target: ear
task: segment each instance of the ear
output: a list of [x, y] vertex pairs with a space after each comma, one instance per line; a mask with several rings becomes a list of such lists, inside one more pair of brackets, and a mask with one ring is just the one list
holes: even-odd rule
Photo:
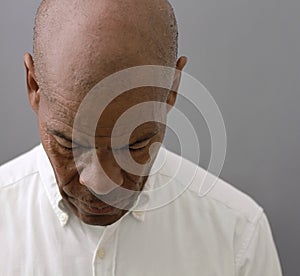
[[32, 57], [29, 53], [25, 53], [24, 58], [24, 64], [26, 71], [26, 76], [27, 90], [29, 102], [34, 112], [37, 113], [38, 111], [40, 99], [40, 93], [38, 84], [36, 80], [34, 69], [34, 65]]
[[[172, 88], [168, 95], [167, 100], [167, 104], [172, 107], [174, 106], [176, 101], [177, 95], [177, 91], [178, 91], [181, 79], [181, 73], [187, 63], [187, 57], [183, 56], [179, 58], [176, 64], [176, 71], [173, 83]], [[168, 111], [168, 113], [171, 109], [169, 106]]]

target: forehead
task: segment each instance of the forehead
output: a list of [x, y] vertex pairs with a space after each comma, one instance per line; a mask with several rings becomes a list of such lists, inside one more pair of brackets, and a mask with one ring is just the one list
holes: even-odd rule
[[[86, 108], [84, 114], [80, 114], [79, 111], [84, 98], [81, 92], [77, 94], [70, 91], [62, 91], [59, 93], [54, 93], [49, 96], [44, 97], [40, 107], [40, 119], [52, 130], [62, 131], [70, 136], [73, 129], [74, 122], [76, 117], [76, 131], [91, 137], [106, 137], [114, 135], [118, 136], [127, 135], [127, 132], [133, 132], [135, 129], [142, 133], [157, 128], [157, 124], [152, 122], [160, 121], [164, 114], [164, 110], [162, 104], [166, 92], [162, 89], [148, 87], [144, 87], [125, 92], [105, 105], [104, 112], [100, 112], [100, 106], [103, 106], [103, 102], [94, 102]], [[97, 124], [92, 124], [96, 120]], [[98, 100], [101, 101], [101, 95]]]

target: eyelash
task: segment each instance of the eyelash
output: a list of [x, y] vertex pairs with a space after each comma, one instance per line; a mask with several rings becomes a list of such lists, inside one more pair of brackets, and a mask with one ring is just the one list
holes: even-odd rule
[[148, 146], [143, 146], [145, 147], [137, 148], [133, 149], [135, 148], [130, 148], [129, 146], [130, 151], [140, 151], [147, 147]]
[[75, 150], [81, 148], [80, 146], [68, 147], [65, 146], [60, 143], [57, 144], [62, 148], [62, 149], [66, 151], [70, 151]]
[[64, 146], [60, 144], [58, 145], [64, 150], [69, 152], [73, 150], [75, 148], [69, 148]]

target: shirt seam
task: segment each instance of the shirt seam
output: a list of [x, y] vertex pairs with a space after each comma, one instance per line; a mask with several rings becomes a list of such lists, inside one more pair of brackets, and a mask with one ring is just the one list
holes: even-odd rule
[[263, 211], [259, 212], [258, 212], [255, 217], [254, 222], [250, 224], [250, 226], [245, 230], [244, 235], [244, 241], [241, 246], [235, 257], [235, 262], [236, 272], [240, 268], [242, 264], [242, 260], [248, 249], [254, 238], [254, 236], [256, 232], [260, 221], [262, 220], [263, 216], [266, 213]]
[[29, 173], [24, 176], [22, 176], [22, 177], [18, 179], [8, 183], [9, 184], [4, 184], [4, 185], [0, 187], [0, 190], [7, 188], [11, 186], [13, 186], [19, 184], [19, 182], [20, 182], [26, 178], [36, 174], [40, 174], [39, 173], [38, 171], [34, 171], [34, 172]]
[[208, 196], [208, 198], [212, 200], [221, 204], [227, 208], [239, 214], [244, 218], [245, 218], [247, 222], [251, 224], [255, 224], [255, 222], [257, 218], [257, 214], [263, 212], [263, 208], [259, 205], [257, 203], [257, 212], [255, 216], [253, 217], [247, 217], [249, 216], [245, 215], [245, 212], [243, 212], [236, 208], [234, 208], [219, 200], [215, 198]]
[[[205, 197], [220, 204], [225, 207], [239, 214], [248, 222], [254, 224], [256, 219], [257, 219], [257, 214], [260, 214], [258, 213], [263, 212], [263, 208], [258, 204], [256, 203], [258, 208], [257, 213], [254, 217], [255, 218], [251, 218], [251, 219], [238, 209], [234, 208], [227, 204], [221, 201], [220, 200], [210, 196], [208, 193]], [[191, 185], [188, 185], [184, 192], [187, 190], [191, 191], [190, 192], [198, 197], [200, 197], [199, 196], [195, 190], [189, 189], [189, 186]], [[169, 175], [164, 173], [158, 172], [158, 174], [159, 174], [166, 177], [172, 177]], [[173, 179], [181, 185], [184, 186], [184, 184], [178, 179]]]
[[55, 198], [52, 197], [48, 189], [47, 188], [47, 183], [44, 182], [46, 182], [41, 176], [41, 182], [43, 189], [50, 204], [52, 208], [52, 209], [56, 216], [61, 226], [63, 227], [66, 225], [60, 221], [59, 217], [62, 213], [66, 213], [59, 208], [58, 204], [60, 197], [60, 196], [58, 193]]

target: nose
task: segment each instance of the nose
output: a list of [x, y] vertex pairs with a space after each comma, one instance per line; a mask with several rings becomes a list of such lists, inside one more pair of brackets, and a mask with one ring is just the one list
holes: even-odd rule
[[84, 164], [79, 176], [79, 180], [80, 184], [84, 185], [91, 190], [97, 194], [100, 195], [108, 194], [117, 188], [123, 185], [124, 180], [121, 169], [116, 162], [111, 153], [102, 153], [97, 155], [95, 152], [90, 154], [92, 155], [82, 163]]

